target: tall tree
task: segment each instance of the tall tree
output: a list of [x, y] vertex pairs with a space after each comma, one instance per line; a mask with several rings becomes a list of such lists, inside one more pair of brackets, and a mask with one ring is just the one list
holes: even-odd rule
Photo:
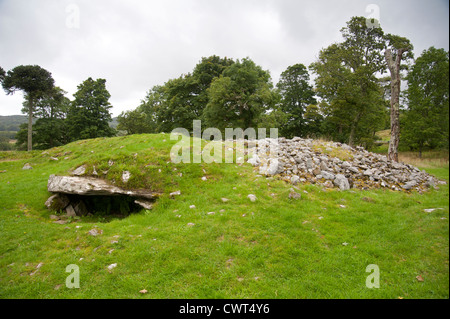
[[54, 80], [52, 77], [51, 73], [37, 65], [20, 65], [8, 71], [2, 82], [2, 86], [8, 95], [13, 94], [18, 90], [24, 91], [27, 102], [28, 123], [27, 150], [32, 151], [32, 124], [35, 105], [36, 100], [51, 92], [54, 86]]
[[115, 135], [115, 130], [110, 127], [108, 123], [112, 120], [109, 110], [113, 107], [108, 100], [111, 96], [106, 87], [106, 79], [100, 79], [94, 80], [90, 77], [81, 84], [80, 84], [69, 109], [67, 120], [68, 129], [71, 140], [87, 139], [101, 137], [109, 137]]
[[157, 102], [156, 112], [157, 126], [159, 131], [169, 131], [177, 127], [181, 127], [192, 130], [193, 120], [200, 119], [209, 100], [207, 90], [210, 86], [212, 81], [223, 73], [225, 69], [232, 65], [234, 61], [227, 58], [222, 58], [215, 56], [205, 57], [194, 67], [193, 72], [183, 75], [178, 78], [167, 81], [163, 87], [157, 91], [151, 92], [153, 94], [148, 97], [150, 103]]
[[413, 47], [409, 40], [405, 38], [388, 34], [386, 37], [388, 41], [388, 47], [385, 51], [385, 57], [387, 65], [391, 75], [391, 89], [390, 112], [390, 122], [391, 134], [388, 152], [388, 159], [398, 162], [398, 148], [400, 137], [400, 122], [399, 118], [400, 112], [401, 73], [402, 65], [402, 60], [413, 57], [412, 52]]
[[402, 127], [401, 136], [401, 144], [418, 151], [421, 157], [422, 151], [427, 147], [431, 149], [440, 147], [448, 149], [449, 145], [449, 53], [442, 49], [437, 49], [431, 46], [428, 50], [424, 50], [419, 58], [418, 57], [407, 76], [408, 86], [406, 93], [408, 107], [404, 112], [401, 122]]
[[[52, 91], [36, 101], [34, 117], [37, 118], [33, 126], [33, 149], [46, 149], [58, 146], [63, 145], [69, 142], [66, 127], [66, 118], [68, 109], [70, 104], [70, 100], [64, 96], [67, 92], [58, 87], [54, 87]], [[20, 148], [27, 142], [27, 125], [21, 127], [20, 131], [17, 134], [17, 140], [16, 145]], [[28, 108], [27, 101], [23, 103], [25, 111]]]
[[200, 93], [198, 83], [191, 73], [178, 78], [169, 80], [165, 85], [164, 90], [166, 100], [164, 104], [165, 108], [161, 109], [160, 118], [165, 120], [162, 128], [168, 131], [180, 127], [191, 130], [193, 125], [193, 120], [199, 119], [203, 111], [204, 106], [199, 102], [198, 97]]
[[277, 85], [278, 88], [282, 97], [279, 109], [288, 115], [285, 123], [281, 128], [281, 134], [287, 138], [291, 138], [294, 136], [305, 136], [307, 133], [306, 121], [305, 116], [307, 105], [316, 104], [314, 96], [315, 94], [309, 82], [310, 77], [307, 68], [302, 64], [296, 64], [289, 67], [283, 72]]
[[147, 118], [146, 114], [138, 109], [122, 112], [118, 117], [118, 125], [116, 129], [126, 131], [128, 135], [137, 134], [150, 133], [154, 133], [155, 127], [150, 124], [152, 124]]
[[165, 87], [163, 86], [157, 85], [148, 91], [146, 96], [136, 110], [136, 112], [140, 113], [145, 114], [146, 121], [145, 126], [148, 130], [155, 133], [158, 132], [171, 131], [161, 127], [166, 124], [164, 116], [164, 110], [166, 109], [166, 105]]
[[65, 96], [66, 92], [59, 87], [55, 87], [50, 94], [43, 99], [38, 101], [36, 109], [36, 115], [38, 118], [35, 125], [36, 139], [35, 137], [37, 147], [41, 149], [45, 149], [63, 145], [69, 142], [69, 137], [66, 128], [66, 119], [70, 104], [70, 100]]
[[361, 138], [373, 135], [374, 125], [378, 123], [377, 119], [368, 121], [367, 115], [380, 113], [384, 107], [382, 92], [376, 75], [383, 72], [385, 68], [382, 52], [385, 46], [384, 32], [379, 27], [371, 28], [367, 26], [365, 17], [353, 17], [341, 31], [344, 41], [340, 43], [333, 44], [321, 51], [317, 62], [311, 64], [310, 68], [318, 75], [315, 80], [317, 93], [322, 100], [320, 105], [331, 134], [342, 141], [345, 137], [350, 145], [361, 142]]
[[218, 77], [223, 73], [225, 69], [234, 64], [234, 60], [226, 57], [224, 58], [214, 55], [209, 57], [203, 57], [199, 63], [195, 67], [193, 71], [193, 76], [198, 85], [198, 95], [197, 100], [199, 105], [200, 104], [202, 108], [202, 113], [209, 100], [207, 89], [209, 88], [213, 80]]
[[323, 116], [320, 111], [319, 106], [316, 104], [311, 104], [306, 107], [306, 109], [304, 115], [305, 125], [306, 131], [305, 133], [307, 136], [316, 137], [316, 138], [322, 135], [322, 130], [321, 128], [323, 120]]
[[221, 130], [236, 127], [244, 128], [256, 127], [262, 114], [272, 106], [274, 101], [274, 95], [272, 91], [272, 84], [269, 72], [264, 70], [247, 57], [241, 61], [237, 61], [223, 71], [223, 74], [219, 77], [214, 79], [208, 91], [209, 100], [203, 114], [203, 118], [208, 126], [217, 128]]

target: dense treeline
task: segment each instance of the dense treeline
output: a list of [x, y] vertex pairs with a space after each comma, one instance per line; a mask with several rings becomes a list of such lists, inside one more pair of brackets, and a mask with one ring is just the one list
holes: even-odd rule
[[[117, 132], [109, 125], [112, 121], [110, 110], [113, 106], [109, 103], [110, 95], [106, 88], [106, 80], [89, 78], [79, 85], [72, 101], [65, 96], [66, 92], [59, 87], [53, 86], [48, 91], [38, 91], [32, 104], [30, 101], [29, 92], [25, 91], [25, 99], [22, 112], [29, 114], [33, 117], [32, 126], [31, 146], [35, 149], [46, 149], [66, 144], [73, 141], [90, 138], [114, 136]], [[29, 123], [22, 123], [16, 135], [16, 148], [21, 149], [30, 149], [29, 144], [30, 138], [28, 134], [29, 130]], [[21, 66], [30, 71], [22, 77], [26, 80], [34, 81], [33, 71], [41, 68], [37, 66]], [[5, 76], [15, 75], [16, 67]], [[15, 83], [13, 89], [20, 89], [19, 84]], [[9, 149], [9, 147], [3, 143], [3, 149]], [[5, 80], [2, 85], [5, 87]], [[26, 83], [21, 86], [26, 87]]]
[[[407, 38], [384, 33], [380, 27], [368, 27], [365, 17], [353, 17], [341, 31], [344, 41], [332, 44], [319, 52], [317, 60], [308, 67], [300, 63], [288, 67], [281, 75], [278, 83], [274, 85], [269, 71], [264, 69], [249, 58], [237, 59], [215, 56], [203, 57], [191, 72], [151, 88], [136, 109], [124, 112], [118, 118], [118, 130], [130, 134], [168, 132], [180, 127], [192, 130], [193, 120], [202, 120], [202, 127], [214, 127], [223, 131], [226, 127], [255, 128], [278, 127], [280, 136], [319, 137], [371, 148], [378, 138], [375, 132], [389, 128], [392, 123], [392, 103], [391, 96], [394, 80], [390, 61], [396, 61], [399, 75], [406, 89], [400, 96], [400, 147], [409, 150], [448, 149], [449, 141], [449, 53], [442, 49], [430, 48], [414, 61], [412, 53], [412, 45]], [[12, 94], [16, 89], [26, 92], [23, 112], [36, 119], [33, 127], [32, 144], [35, 148], [47, 148], [64, 144], [74, 140], [104, 136], [112, 136], [117, 133], [107, 124], [111, 121], [109, 94], [106, 88], [104, 79], [88, 79], [79, 85], [73, 101], [66, 98], [63, 90], [55, 86], [39, 88], [29, 87], [24, 79], [28, 76], [22, 65], [20, 70], [0, 71], [0, 79], [7, 93]], [[37, 66], [27, 66], [37, 80], [41, 75], [43, 83], [50, 83], [49, 76]], [[28, 131], [30, 123], [24, 125], [18, 135], [18, 145], [25, 145], [29, 140]]]

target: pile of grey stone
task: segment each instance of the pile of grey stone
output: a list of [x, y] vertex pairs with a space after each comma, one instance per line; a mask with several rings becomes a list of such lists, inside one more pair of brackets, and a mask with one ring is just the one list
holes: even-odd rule
[[347, 190], [351, 188], [367, 189], [378, 188], [387, 188], [399, 191], [410, 191], [415, 190], [421, 192], [433, 187], [446, 183], [411, 165], [388, 160], [386, 156], [370, 152], [359, 146], [354, 147], [341, 143], [295, 137], [291, 139], [281, 138], [273, 139], [269, 138], [257, 140], [254, 148], [248, 150], [249, 157], [248, 162], [258, 169], [259, 175], [276, 176], [292, 184], [307, 183], [323, 185], [328, 188], [338, 188], [342, 190]]

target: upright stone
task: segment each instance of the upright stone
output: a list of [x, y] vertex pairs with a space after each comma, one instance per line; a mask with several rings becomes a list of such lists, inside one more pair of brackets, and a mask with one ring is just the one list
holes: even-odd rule
[[333, 183], [342, 190], [348, 190], [350, 189], [350, 185], [347, 178], [343, 175], [341, 174], [337, 174], [335, 179], [334, 179]]

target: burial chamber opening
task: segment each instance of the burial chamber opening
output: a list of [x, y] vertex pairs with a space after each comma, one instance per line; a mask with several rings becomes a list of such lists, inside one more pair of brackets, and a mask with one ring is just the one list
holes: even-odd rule
[[[96, 215], [127, 215], [141, 211], [143, 207], [135, 203], [135, 199], [125, 195], [116, 195], [112, 196], [100, 195], [76, 195], [68, 194], [67, 197], [70, 202], [68, 206], [72, 206], [76, 215], [79, 216], [85, 216], [89, 214]], [[66, 209], [68, 214], [70, 209]]]
[[66, 214], [68, 216], [85, 216], [98, 215], [102, 216], [106, 215], [115, 216], [127, 216], [133, 213], [136, 213], [144, 209], [150, 210], [152, 207], [153, 201], [131, 197], [126, 195], [87, 195], [73, 194], [55, 193], [47, 200], [46, 205], [50, 210]]

